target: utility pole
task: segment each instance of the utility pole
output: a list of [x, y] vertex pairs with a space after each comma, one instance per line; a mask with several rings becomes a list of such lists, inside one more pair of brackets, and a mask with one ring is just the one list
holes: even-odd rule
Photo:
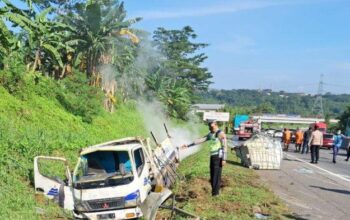
[[324, 114], [323, 101], [322, 97], [323, 93], [323, 84], [324, 86], [323, 79], [324, 75], [322, 73], [320, 77], [320, 81], [319, 83], [317, 95], [312, 109], [312, 113], [316, 115], [318, 119], [319, 118], [324, 118]]

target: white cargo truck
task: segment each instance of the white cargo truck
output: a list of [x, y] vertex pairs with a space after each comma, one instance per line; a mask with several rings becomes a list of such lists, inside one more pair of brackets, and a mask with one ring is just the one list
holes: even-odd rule
[[[148, 139], [138, 138], [127, 138], [108, 142], [81, 149], [77, 163], [73, 172], [71, 173], [66, 159], [57, 157], [39, 156], [35, 157], [34, 162], [34, 175], [35, 189], [36, 193], [42, 193], [48, 198], [56, 200], [61, 207], [72, 212], [75, 218], [88, 219], [136, 219], [140, 217], [147, 219], [154, 219], [158, 208], [172, 194], [168, 187], [175, 182], [176, 156], [176, 150], [172, 145], [169, 139], [167, 139], [157, 146], [152, 148]], [[62, 163], [65, 167], [65, 177], [64, 179], [44, 174], [41, 170], [51, 168], [44, 165], [43, 161]]]

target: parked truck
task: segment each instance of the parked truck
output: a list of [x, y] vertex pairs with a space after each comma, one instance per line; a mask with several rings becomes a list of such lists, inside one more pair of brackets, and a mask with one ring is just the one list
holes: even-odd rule
[[318, 122], [310, 124], [310, 127], [313, 128], [316, 126], [318, 126], [319, 130], [323, 133], [325, 133], [323, 134], [327, 133], [327, 124], [324, 122]]
[[244, 122], [240, 124], [239, 129], [237, 133], [239, 141], [240, 140], [249, 139], [255, 133], [259, 132], [260, 130], [260, 125], [258, 122], [251, 119], [249, 120]]
[[241, 123], [243, 123], [249, 120], [249, 116], [247, 115], [235, 115], [234, 120], [233, 118], [234, 132], [237, 133], [239, 131]]
[[[148, 219], [154, 219], [158, 208], [163, 202], [169, 198], [172, 193], [168, 187], [175, 182], [176, 176], [175, 171], [176, 167], [175, 163], [177, 159], [176, 150], [171, 143], [169, 138], [165, 139], [162, 143], [152, 148], [149, 139], [135, 137], [116, 140], [85, 148], [80, 151], [77, 163], [72, 173], [71, 173], [66, 159], [58, 157], [38, 156], [34, 158], [34, 175], [35, 189], [36, 193], [42, 193], [48, 198], [56, 200], [61, 207], [72, 212], [75, 218], [88, 219], [133, 219], [141, 217]], [[45, 166], [45, 161], [49, 161], [62, 164], [65, 168], [65, 180], [48, 174], [55, 172], [56, 168], [53, 166], [51, 172], [43, 172], [51, 167]]]

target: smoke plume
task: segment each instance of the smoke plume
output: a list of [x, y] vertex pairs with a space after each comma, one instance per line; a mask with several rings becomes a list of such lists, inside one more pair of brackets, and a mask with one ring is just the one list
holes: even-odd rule
[[163, 104], [158, 101], [143, 101], [138, 101], [137, 108], [141, 114], [143, 118], [146, 129], [153, 132], [154, 135], [158, 142], [160, 142], [166, 138], [167, 136], [164, 126], [164, 122], [168, 129], [171, 140], [175, 148], [176, 148], [180, 151], [178, 153], [180, 161], [186, 157], [195, 153], [200, 149], [198, 145], [190, 148], [182, 149], [181, 148], [182, 145], [192, 143], [196, 139], [200, 137], [199, 130], [198, 122], [194, 119], [189, 121], [186, 125], [180, 126], [176, 125], [170, 121], [166, 114], [166, 110]]

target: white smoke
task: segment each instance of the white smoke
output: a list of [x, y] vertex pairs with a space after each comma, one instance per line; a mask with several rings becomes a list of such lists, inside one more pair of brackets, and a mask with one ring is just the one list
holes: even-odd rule
[[167, 126], [171, 140], [175, 148], [179, 149], [178, 153], [180, 161], [181, 160], [197, 152], [200, 148], [199, 146], [195, 146], [190, 148], [181, 149], [181, 146], [186, 144], [186, 145], [191, 143], [196, 139], [200, 137], [199, 130], [199, 126], [195, 117], [186, 124], [187, 125], [182, 126], [178, 126], [171, 122], [166, 115], [166, 109], [163, 104], [158, 101], [138, 101], [137, 108], [141, 114], [143, 118], [146, 129], [153, 133], [158, 142], [160, 142], [166, 138], [167, 136], [164, 126], [164, 124]]
[[[147, 92], [144, 79], [146, 73], [155, 70], [161, 61], [166, 59], [164, 55], [152, 45], [152, 41], [148, 39], [148, 36], [140, 36], [142, 39], [137, 48], [137, 55], [135, 60], [132, 65], [125, 70], [125, 73], [117, 73], [115, 68], [109, 65], [105, 65], [99, 68], [102, 74], [102, 82], [103, 86], [108, 88], [114, 86], [121, 92], [124, 97], [132, 96], [145, 95]], [[190, 148], [181, 149], [182, 145], [191, 143], [196, 139], [200, 137], [198, 132], [199, 130], [195, 116], [189, 117], [192, 118], [185, 126], [178, 126], [171, 122], [167, 116], [166, 112], [166, 108], [160, 101], [146, 101], [138, 101], [137, 107], [143, 118], [146, 129], [150, 132], [152, 131], [158, 142], [162, 142], [167, 136], [164, 126], [164, 124], [167, 126], [171, 140], [175, 148], [179, 150], [178, 155], [180, 160], [195, 153], [199, 150], [199, 146], [195, 146]]]

